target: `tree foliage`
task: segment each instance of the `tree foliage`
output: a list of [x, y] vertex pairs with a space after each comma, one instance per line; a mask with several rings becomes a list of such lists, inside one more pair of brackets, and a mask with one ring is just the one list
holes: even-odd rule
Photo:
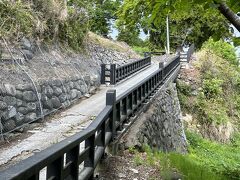
[[90, 11], [90, 17], [91, 31], [104, 36], [107, 37], [110, 32], [111, 28], [111, 21], [112, 21], [116, 19], [116, 13], [115, 13], [120, 5], [120, 0], [93, 0], [91, 1], [90, 2], [91, 6]]
[[[231, 33], [229, 31], [229, 24], [226, 20], [224, 16], [217, 10], [217, 3], [222, 1], [217, 1], [209, 0], [205, 1], [201, 0], [183, 0], [179, 1], [175, 0], [157, 0], [159, 1], [151, 0], [137, 0], [133, 1], [129, 0], [125, 0], [118, 13], [119, 17], [118, 23], [127, 27], [135, 25], [136, 28], [142, 28], [145, 32], [150, 34], [150, 41], [155, 44], [164, 48], [166, 39], [166, 25], [165, 20], [167, 15], [171, 16], [170, 17], [170, 24], [171, 38], [172, 46], [182, 44], [186, 37], [185, 45], [190, 44], [194, 42], [199, 46], [211, 36], [216, 40], [223, 38], [227, 38], [231, 37]], [[237, 12], [240, 8], [239, 2], [235, 2], [234, 0], [228, 0], [227, 2], [230, 7]]]

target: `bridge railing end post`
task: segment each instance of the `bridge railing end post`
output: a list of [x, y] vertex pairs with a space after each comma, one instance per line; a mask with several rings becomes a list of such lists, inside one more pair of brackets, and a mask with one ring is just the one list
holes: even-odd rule
[[105, 81], [106, 77], [105, 79], [106, 68], [106, 64], [101, 64], [101, 84], [105, 84]]
[[159, 65], [159, 69], [163, 69], [164, 67], [164, 62], [160, 62]]

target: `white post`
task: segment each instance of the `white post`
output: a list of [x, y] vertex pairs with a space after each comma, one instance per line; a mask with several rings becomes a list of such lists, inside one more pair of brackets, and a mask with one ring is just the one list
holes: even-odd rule
[[170, 43], [169, 30], [169, 18], [168, 14], [166, 20], [167, 34], [167, 54], [170, 54]]

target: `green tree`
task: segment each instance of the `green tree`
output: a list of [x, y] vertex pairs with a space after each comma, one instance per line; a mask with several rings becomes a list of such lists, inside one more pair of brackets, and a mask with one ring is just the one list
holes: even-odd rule
[[[205, 1], [200, 0], [183, 0], [179, 1], [175, 0], [170, 1], [168, 0], [161, 0], [157, 1], [151, 0], [139, 0], [133, 1], [129, 0], [125, 0], [119, 11], [119, 20], [126, 26], [131, 26], [134, 24], [136, 24], [150, 34], [150, 40], [152, 43], [156, 43], [162, 47], [164, 47], [166, 38], [165, 21], [166, 16], [170, 14], [171, 38], [171, 42], [175, 45], [181, 43], [186, 37], [186, 44], [190, 44], [194, 42], [199, 46], [211, 36], [217, 40], [221, 38], [228, 38], [232, 36], [229, 32], [229, 23], [225, 20], [223, 12], [219, 10], [221, 4], [225, 4], [221, 1], [213, 1], [209, 0]], [[227, 2], [229, 6], [236, 12], [240, 9], [239, 2], [235, 2], [232, 0], [228, 0]]]
[[93, 0], [91, 1], [90, 16], [90, 22], [91, 26], [90, 30], [94, 32], [103, 36], [107, 37], [110, 32], [111, 24], [111, 20], [115, 20], [116, 19], [116, 15], [115, 13], [120, 5], [121, 0]]

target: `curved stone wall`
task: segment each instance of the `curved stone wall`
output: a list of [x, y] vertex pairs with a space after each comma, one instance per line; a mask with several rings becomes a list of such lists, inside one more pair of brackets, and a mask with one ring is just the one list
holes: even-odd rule
[[182, 123], [180, 118], [181, 114], [180, 106], [177, 94], [176, 85], [171, 83], [168, 87], [159, 92], [159, 93], [154, 99], [152, 103], [149, 107], [136, 121], [130, 129], [126, 136], [123, 138], [127, 147], [135, 146], [140, 147], [144, 145], [148, 145], [152, 148], [158, 149], [166, 152], [175, 151], [185, 153], [187, 150], [186, 143], [186, 139]]

